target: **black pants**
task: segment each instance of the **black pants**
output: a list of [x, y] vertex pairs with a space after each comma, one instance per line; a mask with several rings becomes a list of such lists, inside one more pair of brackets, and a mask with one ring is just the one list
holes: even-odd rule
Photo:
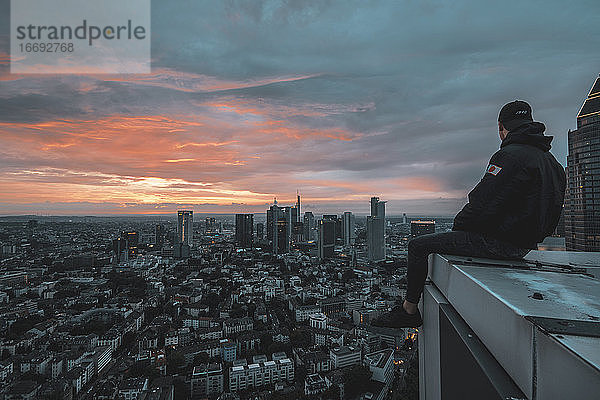
[[418, 303], [423, 290], [428, 271], [428, 255], [432, 253], [502, 259], [520, 259], [528, 253], [531, 249], [524, 249], [479, 233], [460, 231], [429, 234], [416, 237], [409, 241], [408, 245], [407, 276], [407, 291], [406, 300], [412, 303]]

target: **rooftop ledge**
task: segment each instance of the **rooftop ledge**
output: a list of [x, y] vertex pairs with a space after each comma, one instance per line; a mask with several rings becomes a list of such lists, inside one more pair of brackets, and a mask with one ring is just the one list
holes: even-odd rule
[[433, 254], [429, 259], [429, 281], [425, 288], [422, 305], [424, 321], [419, 340], [421, 400], [464, 398], [509, 399], [597, 399], [600, 390], [600, 253], [531, 251], [523, 261], [509, 261]]

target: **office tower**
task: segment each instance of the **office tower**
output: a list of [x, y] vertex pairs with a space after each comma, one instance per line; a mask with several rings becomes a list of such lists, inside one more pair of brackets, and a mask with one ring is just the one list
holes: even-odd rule
[[427, 221], [418, 220], [414, 221], [411, 221], [411, 235], [414, 237], [432, 233], [435, 233], [435, 221]]
[[334, 255], [335, 237], [335, 220], [323, 218], [324, 219], [319, 220], [318, 227], [318, 249], [319, 259], [325, 259], [330, 258]]
[[116, 263], [123, 261], [127, 258], [126, 251], [127, 247], [127, 243], [125, 239], [124, 239], [120, 237], [116, 239], [113, 239], [112, 243], [113, 247], [113, 251], [115, 255], [115, 259]]
[[138, 252], [138, 247], [139, 237], [137, 232], [133, 231], [123, 231], [121, 234], [121, 240], [119, 249], [121, 252], [124, 248], [125, 251], [123, 252], [125, 257], [123, 259], [123, 255], [119, 257], [119, 261], [126, 261], [137, 256]]
[[287, 206], [283, 208], [283, 215], [279, 219], [279, 225], [285, 224], [285, 231], [281, 231], [283, 236], [278, 237], [278, 245], [281, 253], [285, 253], [289, 252], [290, 248], [290, 243], [292, 238], [293, 222], [294, 207]]
[[236, 214], [235, 227], [235, 239], [236, 243], [239, 247], [248, 248], [252, 247], [253, 241], [253, 214]]
[[378, 197], [371, 197], [371, 215], [367, 217], [367, 234], [368, 258], [373, 261], [381, 261], [385, 260], [385, 201], [380, 201]]
[[282, 254], [287, 252], [286, 237], [287, 229], [286, 218], [284, 217], [282, 211], [282, 215], [278, 217], [274, 223], [273, 239], [272, 244], [272, 248], [273, 254]]
[[262, 240], [264, 237], [264, 229], [265, 225], [262, 223], [257, 223], [256, 228], [256, 234], [257, 240]]
[[297, 217], [296, 222], [301, 222], [300, 219], [301, 208], [300, 205], [300, 196], [297, 191], [297, 201], [296, 205], [297, 211]]
[[346, 211], [343, 215], [343, 235], [344, 245], [349, 246], [353, 245], [355, 241], [355, 217], [352, 212]]
[[407, 224], [407, 218], [405, 213], [403, 213], [402, 224]]
[[370, 202], [371, 209], [370, 211], [370, 215], [372, 216], [376, 216], [377, 214], [379, 201], [379, 197], [371, 197]]
[[191, 247], [192, 246], [193, 224], [193, 211], [179, 210], [177, 214], [178, 215], [177, 230], [177, 244], [185, 244]]
[[600, 169], [598, 168], [600, 159], [600, 75], [595, 81], [577, 116], [577, 129], [568, 133], [567, 180], [567, 189], [565, 195], [565, 207], [564, 211], [565, 229], [565, 239], [567, 251], [600, 251]]
[[286, 207], [280, 210], [274, 232], [273, 245], [274, 254], [281, 254], [288, 253], [290, 249], [291, 220], [290, 207]]
[[272, 241], [273, 239], [274, 226], [275, 226], [279, 211], [279, 206], [277, 205], [277, 201], [275, 197], [273, 205], [267, 210], [267, 240]]
[[299, 221], [300, 217], [299, 216], [299, 210], [298, 206], [294, 207], [290, 207], [289, 209], [291, 213], [290, 235], [290, 239], [295, 243], [301, 241], [302, 237], [302, 227], [303, 223]]
[[179, 259], [189, 258], [190, 254], [190, 246], [184, 243], [178, 243], [173, 246], [173, 254], [175, 258], [181, 258]]
[[309, 211], [304, 213], [303, 222], [303, 240], [307, 242], [316, 240], [315, 235], [315, 219], [313, 213]]
[[342, 239], [342, 223], [341, 219], [339, 219], [338, 215], [329, 214], [325, 214], [324, 213], [323, 218], [324, 219], [330, 220], [334, 222], [334, 240], [337, 240], [338, 238]]
[[295, 242], [299, 242], [303, 240], [303, 222], [296, 222], [294, 223], [293, 224], [292, 230], [292, 234], [294, 241]]
[[275, 201], [274, 203], [267, 212], [267, 237], [271, 244], [273, 254], [281, 254], [289, 252], [290, 246], [290, 241], [292, 229], [291, 211], [292, 207], [279, 207]]
[[164, 243], [165, 233], [165, 229], [163, 225], [157, 224], [155, 227], [155, 247], [159, 249], [163, 247]]
[[214, 217], [206, 217], [205, 220], [205, 231], [206, 233], [213, 232], [215, 232], [214, 231], [216, 227], [216, 221]]

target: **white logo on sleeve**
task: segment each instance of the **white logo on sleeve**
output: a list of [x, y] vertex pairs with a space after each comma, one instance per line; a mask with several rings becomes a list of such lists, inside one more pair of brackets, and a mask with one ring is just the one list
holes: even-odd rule
[[493, 164], [490, 164], [487, 169], [485, 173], [489, 173], [495, 176], [502, 170], [502, 169], [503, 168]]

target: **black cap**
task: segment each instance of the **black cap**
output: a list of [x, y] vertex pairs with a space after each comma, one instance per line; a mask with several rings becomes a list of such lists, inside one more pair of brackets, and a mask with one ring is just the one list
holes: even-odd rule
[[506, 130], [510, 131], [525, 123], [533, 122], [531, 106], [526, 101], [515, 100], [515, 101], [505, 104], [500, 111], [498, 118], [498, 121], [502, 123]]

